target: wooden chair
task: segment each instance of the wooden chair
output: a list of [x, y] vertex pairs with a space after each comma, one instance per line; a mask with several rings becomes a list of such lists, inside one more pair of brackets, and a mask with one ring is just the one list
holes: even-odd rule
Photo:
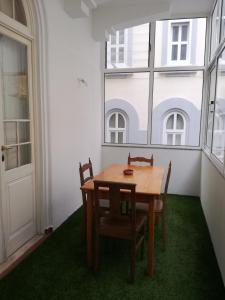
[[149, 163], [151, 167], [152, 166], [153, 166], [154, 161], [153, 156], [152, 154], [151, 158], [139, 157], [131, 157], [129, 152], [128, 159], [128, 165], [129, 165], [133, 162], [140, 162]]
[[[165, 220], [166, 208], [166, 204], [168, 188], [171, 174], [171, 169], [172, 165], [170, 161], [167, 174], [166, 179], [165, 185], [164, 192], [160, 197], [160, 199], [155, 200], [154, 205], [154, 210], [156, 221], [160, 220], [160, 218], [162, 222], [163, 238], [163, 245], [165, 249], [166, 243], [166, 224]], [[137, 203], [136, 206], [137, 212], [147, 216], [148, 214], [148, 204], [144, 203]]]
[[[87, 181], [94, 179], [93, 178], [93, 172], [92, 163], [89, 157], [89, 162], [82, 165], [83, 164], [79, 163], [80, 183], [82, 187]], [[87, 207], [86, 203], [87, 199], [87, 195], [86, 195], [85, 191], [82, 190], [83, 211], [83, 223], [84, 233], [86, 236], [86, 230], [87, 212]]]
[[[90, 161], [90, 157], [88, 163], [83, 164], [83, 166], [80, 162], [79, 164], [80, 182], [81, 186], [85, 184], [88, 181], [93, 179], [93, 169], [91, 159]], [[83, 211], [83, 222], [84, 234], [86, 237], [86, 231], [87, 213], [87, 203], [86, 205], [87, 197], [86, 192], [82, 190]], [[109, 201], [106, 199], [101, 199], [100, 201], [101, 205], [102, 210], [110, 208], [109, 207]]]
[[[98, 269], [99, 263], [99, 244], [100, 237], [108, 237], [112, 238], [129, 240], [131, 243], [131, 261], [130, 278], [133, 283], [135, 276], [135, 262], [136, 252], [139, 246], [143, 246], [141, 248], [142, 259], [143, 258], [144, 244], [144, 228], [146, 217], [140, 214], [137, 214], [136, 211], [135, 192], [136, 186], [135, 184], [117, 183], [113, 182], [99, 181], [94, 181], [95, 217], [96, 240], [95, 241], [95, 271], [99, 270]], [[101, 198], [101, 188], [107, 188], [109, 192], [108, 191], [109, 203], [109, 212], [103, 212], [100, 208], [99, 201]], [[123, 215], [121, 212], [121, 202], [123, 197], [124, 192], [121, 192], [121, 189], [128, 190], [126, 194], [129, 199], [130, 203], [129, 215]]]

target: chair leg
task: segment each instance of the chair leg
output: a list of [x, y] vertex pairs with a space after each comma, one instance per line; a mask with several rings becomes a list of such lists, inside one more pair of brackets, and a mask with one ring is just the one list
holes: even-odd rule
[[85, 240], [86, 240], [87, 226], [87, 210], [86, 201], [83, 201], [83, 235]]
[[162, 219], [162, 233], [163, 237], [162, 235], [163, 239], [163, 249], [165, 250], [166, 248], [167, 232], [166, 233], [167, 229], [166, 226], [165, 213], [163, 212], [161, 217]]
[[100, 248], [99, 246], [100, 238], [98, 233], [96, 233], [95, 242], [95, 259], [94, 268], [94, 272], [97, 272], [99, 267], [99, 248]]
[[141, 260], [145, 259], [144, 258], [144, 248], [145, 242], [144, 244], [145, 238], [145, 228], [143, 225], [143, 232], [142, 233], [144, 238], [143, 239], [141, 247]]
[[130, 278], [131, 283], [134, 283], [135, 277], [135, 266], [136, 250], [136, 241], [135, 239], [131, 241], [131, 263]]

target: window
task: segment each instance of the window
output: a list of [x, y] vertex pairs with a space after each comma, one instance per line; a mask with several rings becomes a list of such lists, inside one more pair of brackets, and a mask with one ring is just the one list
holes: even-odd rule
[[223, 58], [225, 54], [225, 50], [224, 49], [222, 53], [220, 56], [218, 61], [217, 78], [216, 92], [215, 109], [214, 121], [213, 138], [213, 142], [212, 153], [216, 156], [218, 160], [224, 163], [225, 138], [225, 88], [224, 90], [225, 84], [225, 65], [224, 60]]
[[107, 54], [106, 69], [128, 68], [143, 67], [148, 67], [149, 40], [149, 24], [143, 24], [141, 25], [116, 31], [115, 34], [110, 35], [109, 40], [107, 43]]
[[[206, 18], [196, 18], [194, 19], [186, 19], [158, 21], [153, 25], [146, 24], [124, 29], [125, 37], [117, 31], [116, 35], [112, 35], [106, 45], [107, 57], [104, 73], [105, 119], [105, 143], [127, 143], [132, 144], [181, 146], [198, 147], [200, 143], [201, 115], [202, 103], [202, 93], [204, 69], [205, 38]], [[116, 112], [125, 118], [125, 127], [118, 128], [118, 118]], [[120, 58], [118, 47], [123, 44], [125, 38], [124, 54], [122, 50]], [[149, 36], [149, 27], [155, 28], [155, 33]], [[124, 65], [121, 61], [125, 56]], [[152, 47], [147, 47], [149, 42]], [[112, 51], [113, 47], [117, 49]]]
[[221, 24], [221, 39], [222, 41], [225, 37], [225, 0], [223, 0], [222, 5], [222, 9]]
[[[203, 76], [203, 71], [171, 71], [169, 72], [154, 72], [154, 79], [153, 103], [152, 116], [152, 134], [151, 143], [158, 145], [163, 144], [192, 146], [195, 147], [199, 145], [199, 137], [201, 121], [202, 96]], [[165, 134], [167, 128], [164, 121], [169, 111], [170, 112], [181, 111], [179, 119], [174, 118], [172, 123], [172, 115], [170, 121], [173, 125], [171, 129], [172, 131], [176, 129], [187, 131], [185, 133], [176, 138], [173, 138], [173, 142], [171, 142], [172, 134], [169, 137], [169, 144]], [[184, 127], [176, 127], [181, 121], [181, 117], [183, 117], [184, 123]], [[180, 140], [180, 136], [184, 137]], [[195, 128], [195, 130], [191, 129]]]
[[124, 115], [120, 112], [115, 112], [111, 114], [110, 114], [107, 121], [107, 128], [108, 126], [107, 135], [107, 141], [110, 143], [117, 143], [121, 144], [126, 142], [126, 119]]
[[155, 47], [157, 50], [155, 53], [155, 67], [162, 67], [199, 66], [204, 66], [205, 42], [206, 23], [206, 19], [202, 18], [197, 18], [193, 19], [187, 19], [189, 20], [182, 19], [171, 21], [172, 20], [158, 21], [156, 22], [155, 43]]
[[179, 112], [172, 112], [165, 118], [164, 123], [163, 142], [163, 144], [170, 145], [185, 145], [185, 134], [186, 122], [184, 116]]
[[125, 47], [126, 49], [125, 34], [125, 30], [118, 30], [120, 31], [116, 31], [116, 33], [110, 36], [110, 43], [109, 41], [110, 47], [110, 62], [112, 66], [116, 65], [117, 64], [125, 64], [125, 56], [126, 52]]
[[212, 59], [219, 44], [220, 30], [220, 0], [217, 0], [216, 4], [213, 11], [211, 25], [211, 59]]
[[171, 23], [171, 44], [169, 54], [171, 63], [176, 62], [176, 64], [179, 63], [184, 63], [189, 61], [189, 38], [190, 24], [189, 22], [183, 23], [179, 23], [175, 22], [177, 23]]
[[23, 24], [23, 25], [27, 25], [27, 23], [24, 9], [23, 5], [22, 0], [0, 0], [0, 11], [10, 17]]
[[208, 150], [211, 150], [212, 136], [213, 122], [214, 106], [216, 82], [216, 67], [214, 66], [210, 73], [210, 83], [208, 108], [208, 123], [207, 127], [206, 144]]
[[[147, 143], [148, 110], [149, 88], [149, 73], [145, 72], [139, 72], [135, 73], [121, 73], [105, 74], [105, 113], [106, 119], [109, 114], [113, 111], [119, 111], [124, 112], [124, 117], [125, 113], [129, 122], [129, 132], [127, 131], [127, 139], [118, 139], [120, 143], [148, 144]], [[105, 127], [105, 142], [111, 142], [113, 141], [109, 138], [112, 126]], [[111, 123], [118, 128], [118, 124], [116, 120], [120, 120], [115, 118], [115, 123]], [[106, 124], [110, 124], [106, 122]], [[113, 121], [114, 119], [110, 120]]]

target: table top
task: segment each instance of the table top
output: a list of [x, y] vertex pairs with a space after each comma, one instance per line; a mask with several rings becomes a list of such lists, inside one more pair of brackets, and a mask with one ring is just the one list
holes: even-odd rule
[[[165, 168], [160, 166], [140, 166], [124, 164], [112, 164], [106, 168], [101, 172], [98, 175], [94, 176], [94, 179], [90, 181], [85, 183], [81, 188], [81, 189], [86, 191], [90, 190], [94, 190], [93, 180], [109, 181], [113, 182], [134, 183], [136, 184], [136, 194], [155, 195], [160, 195], [162, 188], [162, 184], [165, 172]], [[124, 175], [123, 170], [132, 168], [133, 172], [133, 175]]]

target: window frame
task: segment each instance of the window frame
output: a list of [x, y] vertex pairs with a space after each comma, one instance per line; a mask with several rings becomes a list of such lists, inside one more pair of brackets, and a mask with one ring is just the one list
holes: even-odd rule
[[[218, 0], [216, 0], [212, 6], [212, 10], [210, 16], [208, 20], [209, 24], [210, 32], [208, 32], [208, 42], [209, 40], [208, 47], [209, 47], [208, 52], [208, 58], [206, 64], [206, 74], [208, 75], [211, 70], [212, 70], [215, 65], [216, 69], [216, 78], [215, 91], [214, 108], [213, 119], [212, 138], [210, 150], [207, 146], [206, 134], [205, 135], [202, 149], [204, 153], [216, 168], [220, 174], [224, 177], [225, 177], [225, 161], [223, 164], [215, 155], [212, 151], [213, 141], [214, 124], [215, 114], [215, 107], [217, 88], [217, 82], [218, 64], [218, 60], [220, 56], [225, 49], [225, 37], [221, 38], [221, 31], [222, 21], [221, 23], [223, 5], [225, 5], [225, 0], [219, 1], [220, 3], [220, 29], [219, 27], [220, 32], [219, 43], [216, 50], [215, 51], [213, 56], [211, 56], [211, 52], [212, 32], [212, 19], [215, 8]], [[206, 89], [206, 93], [208, 96], [210, 85], [209, 87], [210, 81], [208, 77]], [[208, 109], [206, 105], [204, 112], [206, 117], [207, 116], [208, 118]], [[207, 123], [205, 123], [205, 133], [208, 133], [207, 132]], [[204, 100], [208, 101], [208, 97], [204, 97], [207, 98]]]
[[[162, 143], [166, 145], [172, 145], [172, 146], [176, 146], [175, 139], [176, 139], [176, 135], [181, 135], [181, 144], [180, 145], [177, 145], [177, 146], [185, 146], [185, 139], [186, 139], [187, 122], [186, 122], [186, 119], [184, 115], [179, 110], [174, 110], [169, 112], [169, 113], [166, 114], [166, 116], [164, 117], [164, 120], [163, 120], [163, 142]], [[183, 123], [184, 124], [183, 129], [177, 129], [177, 118], [179, 114], [182, 117]], [[172, 129], [167, 128], [167, 123], [170, 117], [173, 116], [173, 128]], [[173, 143], [172, 144], [168, 144], [168, 134], [171, 134], [172, 136]]]
[[[169, 41], [168, 42], [167, 61], [167, 65], [170, 66], [177, 66], [175, 67], [191, 65], [190, 63], [191, 51], [191, 42], [190, 44], [192, 29], [192, 20], [190, 19], [183, 19], [179, 20], [171, 20], [169, 21], [168, 32]], [[182, 35], [182, 26], [188, 24], [187, 41], [183, 43], [181, 39]], [[187, 47], [186, 58], [187, 59], [183, 60], [180, 59], [181, 55], [181, 47], [184, 43]], [[178, 26], [178, 41], [176, 42], [173, 41], [173, 27], [176, 27], [174, 26]], [[173, 45], [177, 45], [177, 58], [176, 60], [172, 60], [172, 47]]]
[[[116, 39], [116, 43], [112, 45], [111, 36], [109, 37], [109, 41], [108, 41], [110, 49], [109, 54], [110, 52], [110, 60], [109, 62], [111, 67], [109, 68], [107, 68], [108, 60], [107, 62], [107, 51], [106, 52], [106, 60], [105, 65], [106, 63], [106, 69], [110, 70], [115, 68], [114, 67], [113, 64], [118, 68], [122, 67], [126, 64], [127, 60], [127, 51], [128, 35], [128, 31], [125, 27], [125, 29], [121, 29], [116, 31], [115, 33]], [[119, 59], [119, 54], [120, 48], [122, 48], [124, 52], [124, 57], [123, 62], [120, 62]], [[112, 63], [112, 59], [111, 61], [112, 55], [112, 49], [115, 49], [116, 51], [116, 59], [115, 63]], [[124, 34], [124, 43], [120, 43], [120, 31], [123, 30]], [[107, 49], [107, 45], [106, 44], [106, 49]]]
[[[109, 142], [106, 141], [106, 143], [115, 144], [119, 144], [118, 141], [118, 137], [119, 133], [122, 133], [123, 135], [123, 143], [126, 143], [128, 131], [128, 121], [126, 117], [123, 112], [122, 113], [120, 109], [116, 110], [114, 110], [110, 112], [106, 118], [108, 119], [106, 121], [107, 125], [106, 134], [106, 138]], [[119, 121], [118, 117], [119, 117], [120, 114], [123, 118], [125, 126], [122, 128], [121, 129], [118, 125]], [[113, 115], [115, 115], [115, 127], [110, 127], [109, 122], [110, 124], [110, 120]], [[111, 133], [114, 132], [115, 134], [115, 143], [112, 143], [111, 140]]]
[[[102, 114], [104, 122], [102, 130], [102, 146], [123, 147], [133, 147], [146, 148], [167, 149], [192, 150], [202, 150], [203, 140], [204, 135], [203, 128], [203, 92], [202, 95], [202, 108], [200, 120], [199, 145], [198, 146], [180, 145], [182, 146], [175, 145], [153, 144], [151, 143], [152, 137], [152, 115], [153, 99], [154, 77], [154, 72], [168, 72], [191, 71], [203, 71], [203, 80], [202, 89], [204, 92], [205, 82], [205, 69], [207, 56], [206, 45], [208, 26], [206, 21], [205, 47], [204, 52], [204, 65], [197, 65], [193, 66], [189, 64], [177, 66], [171, 66], [155, 67], [155, 37], [156, 21], [167, 21], [178, 22], [182, 20], [183, 23], [197, 19], [207, 19], [206, 17], [198, 16], [200, 17], [186, 18], [174, 18], [173, 20], [169, 19], [160, 19], [149, 23], [149, 53], [149, 62], [148, 67], [143, 67], [137, 68], [133, 67], [129, 68], [115, 68], [113, 69], [107, 68], [107, 40], [102, 46], [102, 50], [105, 55], [102, 55], [102, 67], [103, 65], [102, 76], [103, 95], [102, 99], [103, 103], [102, 108]], [[149, 90], [148, 113], [147, 140], [147, 144], [130, 143], [122, 144], [115, 144], [107, 143], [105, 139], [106, 134], [105, 109], [105, 87], [104, 82], [105, 78], [105, 74], [114, 73], [134, 73], [137, 72], [149, 72]]]

